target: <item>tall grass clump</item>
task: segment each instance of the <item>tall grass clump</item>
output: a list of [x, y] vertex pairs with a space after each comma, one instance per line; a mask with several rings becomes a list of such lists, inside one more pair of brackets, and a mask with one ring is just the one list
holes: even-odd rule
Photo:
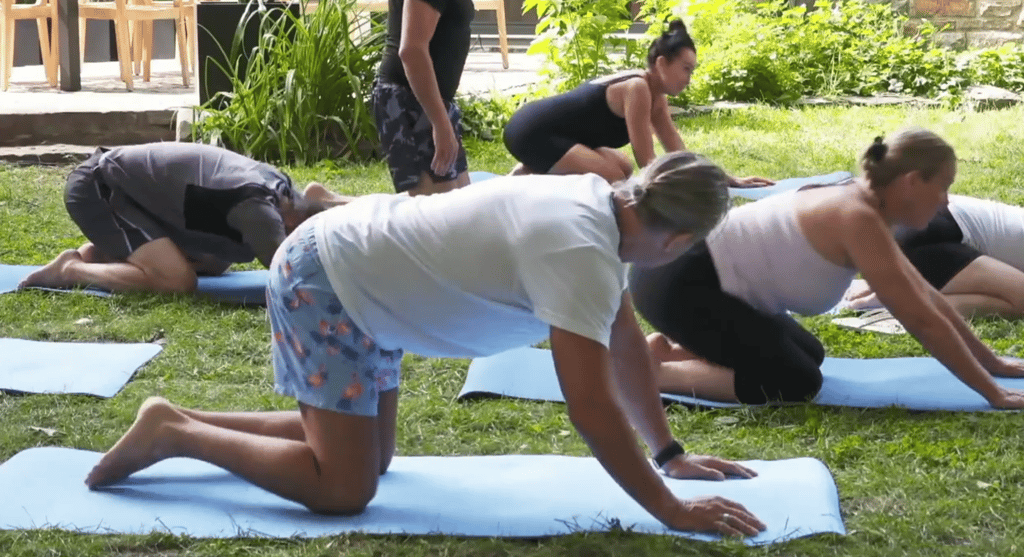
[[[320, 3], [316, 10], [298, 17], [288, 10], [247, 11], [236, 28], [226, 67], [219, 67], [230, 79], [233, 91], [218, 94], [200, 109], [205, 113], [198, 127], [198, 140], [216, 142], [258, 160], [305, 165], [326, 159], [365, 160], [373, 156], [378, 142], [370, 100], [373, 80], [383, 52], [385, 35], [382, 25], [361, 17], [355, 0], [332, 0]], [[259, 18], [259, 40], [252, 52], [242, 53], [245, 28], [251, 18]]]

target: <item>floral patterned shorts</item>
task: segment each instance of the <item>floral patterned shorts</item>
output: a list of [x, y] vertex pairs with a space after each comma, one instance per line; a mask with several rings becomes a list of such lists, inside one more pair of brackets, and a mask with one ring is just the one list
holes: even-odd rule
[[275, 392], [292, 397], [307, 405], [347, 414], [377, 416], [379, 393], [393, 389], [399, 385], [402, 349], [384, 350], [356, 326], [345, 311], [326, 277], [319, 258], [314, 233], [314, 224], [318, 218], [308, 220], [290, 235], [277, 251], [271, 266], [267, 290], [267, 301], [272, 333], [272, 351], [275, 374]]

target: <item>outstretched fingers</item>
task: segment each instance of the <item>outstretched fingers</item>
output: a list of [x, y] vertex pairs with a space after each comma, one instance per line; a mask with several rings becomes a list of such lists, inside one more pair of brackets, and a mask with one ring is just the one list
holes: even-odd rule
[[732, 476], [747, 479], [758, 476], [756, 471], [739, 463], [711, 456], [687, 454], [676, 458], [666, 464], [664, 470], [668, 476], [678, 479], [702, 479], [719, 481], [723, 480], [728, 476]]
[[734, 537], [753, 536], [766, 529], [766, 525], [741, 505], [730, 500], [725, 499], [723, 504], [728, 508], [715, 523], [717, 531], [725, 535]]
[[732, 536], [753, 536], [766, 529], [766, 525], [740, 503], [718, 496], [705, 496], [695, 498], [685, 502], [687, 511], [693, 530], [716, 533]]

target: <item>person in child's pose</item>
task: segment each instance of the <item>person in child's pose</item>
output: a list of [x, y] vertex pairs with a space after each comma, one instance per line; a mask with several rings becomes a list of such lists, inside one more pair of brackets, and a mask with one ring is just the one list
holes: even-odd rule
[[99, 150], [69, 175], [65, 190], [65, 203], [68, 213], [89, 241], [79, 248], [66, 250], [44, 267], [27, 276], [18, 287], [39, 286], [50, 287], [95, 286], [112, 291], [147, 290], [165, 292], [194, 292], [198, 275], [220, 275], [233, 263], [249, 262], [255, 258], [268, 267], [278, 246], [297, 225], [324, 208], [320, 202], [310, 202], [293, 189], [290, 177], [273, 167], [219, 147], [195, 143], [163, 142]]
[[[951, 194], [948, 206], [941, 208], [925, 229], [908, 231], [897, 235], [898, 242], [909, 260], [932, 286], [939, 290], [962, 315], [994, 314], [1006, 317], [1024, 316], [1024, 208], [994, 201]], [[878, 306], [878, 299], [870, 287], [850, 287], [844, 297], [852, 308]]]

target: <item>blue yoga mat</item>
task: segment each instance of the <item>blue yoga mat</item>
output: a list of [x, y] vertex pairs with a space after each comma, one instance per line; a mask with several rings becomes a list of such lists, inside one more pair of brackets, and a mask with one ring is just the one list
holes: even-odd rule
[[[265, 290], [268, 274], [267, 270], [236, 271], [213, 277], [199, 277], [197, 294], [219, 302], [249, 305], [265, 305]], [[0, 265], [0, 294], [15, 291], [19, 282], [26, 276], [42, 266], [26, 265]], [[110, 296], [109, 292], [92, 288], [86, 289], [66, 289], [38, 288], [44, 290], [62, 292], [76, 292], [101, 296]]]
[[483, 171], [473, 171], [469, 173], [469, 178], [471, 183], [479, 182], [483, 181], [500, 176], [500, 175], [491, 172]]
[[798, 189], [807, 185], [818, 184], [828, 185], [842, 182], [852, 178], [852, 174], [845, 171], [838, 171], [833, 173], [817, 176], [783, 179], [770, 186], [751, 188], [729, 188], [730, 196], [755, 200], [786, 191]]
[[[840, 183], [849, 179], [853, 176], [850, 172], [838, 171], [830, 174], [808, 177], [792, 178], [780, 180], [771, 186], [751, 188], [729, 188], [731, 196], [754, 200], [763, 198], [777, 193], [800, 188], [807, 185], [818, 184], [833, 184]], [[471, 184], [500, 176], [494, 173], [483, 171], [474, 171], [469, 173]]]
[[[608, 531], [613, 524], [645, 533], [676, 534], [709, 541], [715, 536], [670, 532], [629, 497], [593, 458], [540, 455], [445, 457], [395, 457], [365, 513], [350, 517], [314, 515], [300, 505], [272, 495], [210, 464], [183, 458], [165, 460], [115, 486], [92, 492], [83, 485], [83, 478], [102, 455], [94, 452], [52, 447], [23, 450], [0, 467], [0, 529], [56, 528], [87, 533], [145, 534], [153, 531], [204, 538], [322, 536], [348, 532], [501, 537], [542, 537], [582, 531]], [[764, 544], [825, 532], [844, 534], [835, 482], [824, 464], [810, 457], [777, 461], [749, 461], [744, 463], [760, 472], [756, 479], [719, 481], [667, 480], [672, 491], [682, 497], [717, 494], [740, 502], [770, 527], [747, 543]]]
[[[913, 410], [994, 411], [985, 399], [961, 382], [935, 359], [922, 357], [865, 359], [827, 358], [822, 366], [823, 386], [812, 402], [821, 405], [872, 408], [896, 406]], [[458, 398], [481, 396], [505, 396], [525, 399], [563, 402], [564, 398], [558, 384], [550, 351], [532, 348], [519, 348], [492, 356], [474, 359], [470, 365], [467, 378]], [[725, 408], [743, 406], [735, 403], [725, 403], [672, 394], [662, 394], [663, 400], [697, 406]], [[996, 378], [1000, 384], [1011, 388], [1024, 389], [1024, 378]]]
[[123, 344], [115, 343], [48, 342], [6, 338], [0, 338], [0, 390], [9, 392], [89, 394], [101, 397], [111, 397], [118, 393], [140, 367], [158, 354], [163, 349], [160, 345], [148, 343]]
[[269, 276], [269, 270], [254, 270], [250, 271], [235, 271], [212, 277], [198, 277], [197, 295], [211, 299], [217, 302], [247, 305], [266, 306], [266, 288]]
[[[0, 294], [14, 292], [22, 279], [32, 272], [40, 268], [42, 266], [32, 265], [10, 265], [0, 264]], [[93, 288], [79, 289], [60, 289], [41, 287], [31, 287], [34, 289], [59, 292], [75, 292], [103, 297], [110, 296], [109, 292]]]

